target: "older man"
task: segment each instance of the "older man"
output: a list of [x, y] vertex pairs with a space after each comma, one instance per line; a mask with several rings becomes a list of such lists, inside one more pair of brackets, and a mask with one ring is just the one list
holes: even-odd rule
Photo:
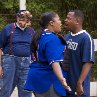
[[[1, 32], [0, 39], [0, 97], [10, 97], [16, 85], [18, 89], [18, 96], [21, 97], [31, 97], [31, 93], [29, 92], [24, 91], [24, 86], [27, 76], [29, 68], [30, 61], [30, 57], [31, 53], [30, 46], [32, 38], [34, 32], [33, 28], [29, 27], [31, 26], [31, 22], [32, 16], [30, 12], [25, 10], [22, 10], [17, 13], [17, 21], [16, 23], [12, 23], [5, 26]], [[3, 56], [2, 54], [3, 52]]]

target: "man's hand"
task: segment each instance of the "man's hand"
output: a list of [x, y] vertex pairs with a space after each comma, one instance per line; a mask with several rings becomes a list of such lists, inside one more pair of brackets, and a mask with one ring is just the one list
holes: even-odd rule
[[0, 64], [0, 80], [2, 78], [3, 72], [2, 66]]
[[77, 96], [79, 97], [84, 93], [82, 84], [78, 82], [76, 88]]
[[93, 63], [94, 62], [87, 62], [89, 63], [84, 63], [83, 68], [82, 66], [82, 70], [77, 83], [76, 90], [78, 97], [82, 95], [84, 92], [82, 83], [83, 83], [90, 70]]

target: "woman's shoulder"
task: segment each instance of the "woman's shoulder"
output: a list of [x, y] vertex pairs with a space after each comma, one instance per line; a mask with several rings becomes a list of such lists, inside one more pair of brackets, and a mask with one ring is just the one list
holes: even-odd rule
[[51, 32], [45, 32], [44, 34], [43, 32], [41, 38], [45, 39], [43, 40], [48, 40], [48, 41], [52, 40], [56, 40], [58, 38], [55, 33]]

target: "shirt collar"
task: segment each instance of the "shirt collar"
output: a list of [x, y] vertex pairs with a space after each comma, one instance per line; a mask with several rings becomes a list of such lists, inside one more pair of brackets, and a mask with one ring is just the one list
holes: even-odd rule
[[17, 22], [16, 25], [16, 26], [22, 30], [23, 30], [24, 32], [25, 28], [21, 28], [18, 24]]
[[71, 31], [71, 35], [74, 36], [78, 35], [82, 33], [86, 32], [86, 30], [82, 30], [77, 33], [75, 34], [74, 35]]

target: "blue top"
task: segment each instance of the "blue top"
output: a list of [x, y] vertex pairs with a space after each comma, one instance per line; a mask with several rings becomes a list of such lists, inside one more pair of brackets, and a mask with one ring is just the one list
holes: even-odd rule
[[[68, 75], [69, 81], [68, 79], [69, 83], [69, 84], [72, 89], [72, 93], [76, 92], [75, 91], [76, 86], [77, 82], [78, 79], [81, 73], [83, 65], [85, 64], [83, 63], [90, 62], [94, 62], [94, 43], [92, 37], [84, 30], [81, 31], [76, 34], [72, 34], [70, 33], [65, 36], [65, 40], [67, 41], [69, 52], [70, 57], [71, 61], [70, 64], [71, 62], [70, 66], [69, 77]], [[84, 90], [84, 94], [86, 95], [90, 95], [90, 90], [89, 92], [90, 86], [90, 71], [83, 83]]]
[[[66, 92], [64, 88], [55, 75], [52, 68], [52, 63], [57, 62], [62, 62], [64, 59], [64, 54], [65, 44], [62, 43], [60, 39], [56, 36], [57, 35], [51, 32], [43, 32], [39, 40], [38, 49], [37, 54], [38, 52], [38, 59], [42, 62], [47, 62], [49, 63], [41, 64], [43, 63], [34, 62], [30, 65], [30, 69], [28, 75], [27, 81], [25, 85], [25, 89], [27, 90], [31, 90], [39, 93], [42, 93], [46, 91], [50, 88], [51, 85], [53, 85], [55, 89], [58, 93], [59, 95], [64, 96], [66, 95]], [[63, 74], [66, 79], [67, 74], [63, 69]]]
[[1, 31], [0, 38], [0, 48], [2, 48], [4, 54], [9, 54], [10, 44], [10, 36], [12, 29], [12, 25], [13, 27], [14, 26], [14, 30], [12, 34], [12, 50], [11, 50], [13, 55], [21, 57], [29, 57], [31, 53], [30, 48], [31, 43], [32, 39], [32, 38], [34, 31], [32, 28], [26, 28], [23, 30], [18, 27], [16, 23], [14, 23], [14, 25], [13, 24], [9, 24], [5, 26], [3, 30]]

